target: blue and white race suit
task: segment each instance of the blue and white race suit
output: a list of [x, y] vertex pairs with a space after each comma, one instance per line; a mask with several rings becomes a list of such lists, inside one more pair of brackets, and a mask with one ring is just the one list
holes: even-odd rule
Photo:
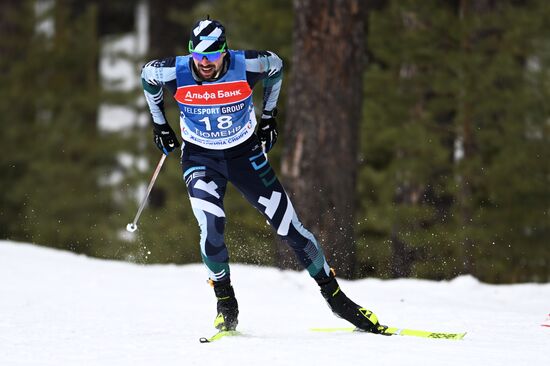
[[228, 251], [224, 240], [225, 214], [223, 202], [228, 181], [232, 183], [254, 207], [258, 209], [274, 229], [281, 240], [289, 244], [300, 262], [318, 282], [330, 277], [330, 270], [322, 250], [313, 234], [304, 228], [298, 218], [289, 198], [268, 161], [254, 132], [256, 121], [252, 99], [252, 89], [259, 80], [263, 80], [264, 96], [262, 109], [269, 112], [275, 108], [282, 83], [282, 60], [270, 51], [230, 51], [225, 54], [222, 74], [214, 81], [201, 80], [196, 74], [191, 56], [181, 56], [151, 61], [142, 68], [142, 84], [154, 123], [161, 124], [167, 123], [164, 111], [163, 87], [169, 90], [177, 102], [180, 109], [180, 131], [183, 139], [181, 164], [193, 211], [200, 227], [200, 240], [201, 254], [210, 278], [214, 281], [227, 281], [230, 275]]

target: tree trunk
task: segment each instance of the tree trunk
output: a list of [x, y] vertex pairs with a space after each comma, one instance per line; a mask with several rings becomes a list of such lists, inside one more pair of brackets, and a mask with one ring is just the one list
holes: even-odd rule
[[[304, 226], [315, 234], [323, 248], [329, 262], [337, 271], [339, 275], [350, 278], [353, 274], [355, 258], [354, 221], [358, 142], [358, 127], [361, 116], [362, 94], [362, 82], [365, 48], [365, 14], [363, 2], [358, 0], [333, 0], [320, 2], [311, 0], [294, 0], [295, 19], [293, 37], [292, 71], [290, 81], [287, 120], [284, 133], [285, 143], [282, 160], [282, 174], [296, 210]], [[279, 266], [284, 268], [293, 267], [288, 251], [279, 243]]]

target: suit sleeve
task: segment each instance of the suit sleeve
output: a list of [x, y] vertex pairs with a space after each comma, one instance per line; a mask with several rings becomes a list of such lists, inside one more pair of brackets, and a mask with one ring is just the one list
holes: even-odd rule
[[263, 80], [263, 103], [262, 110], [269, 111], [273, 110], [276, 107], [281, 88], [283, 75], [283, 63], [280, 57], [273, 52], [269, 51], [259, 51], [249, 50], [245, 52], [247, 79], [252, 88], [259, 80]]
[[141, 79], [146, 101], [148, 105], [152, 118], [153, 123], [160, 125], [168, 123], [165, 115], [164, 106], [164, 99], [163, 88], [166, 88], [173, 93], [175, 92], [176, 79], [175, 62], [175, 57], [165, 58], [166, 59], [153, 60], [142, 66]]

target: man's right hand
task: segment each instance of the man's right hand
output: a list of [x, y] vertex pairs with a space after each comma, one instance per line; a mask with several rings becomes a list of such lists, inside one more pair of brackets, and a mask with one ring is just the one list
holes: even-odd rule
[[159, 124], [153, 123], [154, 141], [158, 148], [166, 155], [167, 155], [176, 148], [180, 146], [180, 144], [174, 132], [171, 127], [167, 123], [163, 124]]

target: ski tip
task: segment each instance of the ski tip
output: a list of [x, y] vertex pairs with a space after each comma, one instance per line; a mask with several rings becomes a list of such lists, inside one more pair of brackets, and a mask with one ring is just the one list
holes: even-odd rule
[[210, 343], [210, 341], [205, 337], [200, 337], [199, 340], [200, 343]]

